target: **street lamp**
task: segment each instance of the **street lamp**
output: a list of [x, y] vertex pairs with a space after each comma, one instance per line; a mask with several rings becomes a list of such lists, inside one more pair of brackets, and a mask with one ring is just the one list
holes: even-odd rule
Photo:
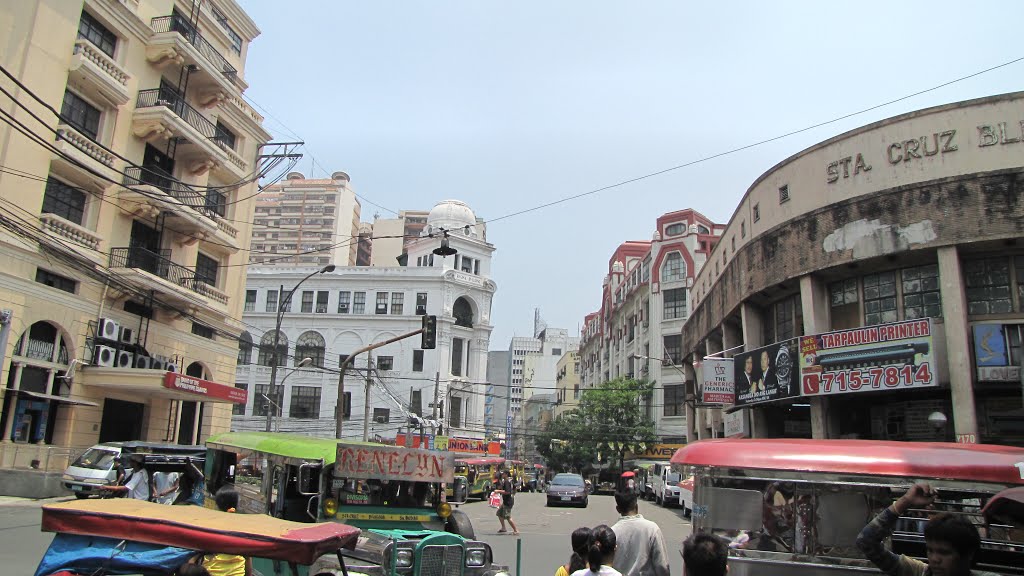
[[[335, 265], [329, 264], [318, 270], [309, 274], [301, 280], [290, 290], [282, 297], [283, 285], [280, 286], [278, 294], [278, 307], [275, 326], [273, 350], [273, 362], [270, 376], [269, 397], [276, 397], [276, 382], [277, 368], [280, 360], [278, 351], [280, 331], [283, 318], [283, 314], [289, 303], [294, 293], [300, 285], [313, 276], [320, 274], [332, 272], [335, 270]], [[265, 431], [269, 433], [272, 429], [272, 415], [269, 409], [267, 412]]]

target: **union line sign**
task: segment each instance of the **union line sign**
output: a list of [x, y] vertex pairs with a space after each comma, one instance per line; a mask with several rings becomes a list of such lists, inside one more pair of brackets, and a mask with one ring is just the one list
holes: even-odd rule
[[445, 482], [450, 483], [454, 481], [454, 455], [450, 453], [385, 445], [373, 445], [338, 442], [334, 476], [349, 479], [368, 479], [425, 482]]

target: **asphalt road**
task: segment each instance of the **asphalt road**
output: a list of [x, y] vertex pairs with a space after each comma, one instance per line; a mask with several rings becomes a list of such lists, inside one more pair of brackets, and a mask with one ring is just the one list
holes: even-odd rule
[[[554, 574], [559, 564], [568, 561], [571, 531], [581, 526], [612, 525], [618, 518], [613, 497], [604, 495], [591, 496], [588, 508], [546, 507], [544, 495], [539, 493], [521, 493], [516, 495], [513, 517], [521, 533], [519, 537], [498, 533], [499, 525], [494, 510], [484, 502], [472, 502], [459, 507], [471, 517], [478, 539], [491, 544], [496, 562], [509, 566], [511, 575], [517, 575], [517, 543], [521, 543], [519, 576], [545, 576]], [[40, 507], [43, 502], [16, 499], [0, 500], [0, 573], [15, 575], [33, 574], [53, 535], [40, 531]], [[690, 534], [690, 526], [679, 509], [665, 509], [649, 502], [640, 502], [640, 513], [660, 525], [666, 538], [672, 574], [682, 575], [682, 565], [679, 550], [682, 540]]]
[[[553, 575], [560, 564], [567, 562], [570, 555], [570, 536], [573, 530], [582, 526], [594, 527], [601, 524], [612, 525], [619, 518], [611, 495], [591, 495], [588, 508], [545, 507], [545, 495], [540, 493], [521, 493], [516, 495], [512, 516], [520, 531], [520, 537], [496, 532], [500, 527], [494, 510], [485, 503], [474, 501], [459, 507], [471, 517], [477, 539], [489, 543], [494, 551], [495, 562], [509, 566], [511, 575], [517, 576], [517, 541], [521, 542], [519, 576], [542, 576]], [[640, 513], [660, 526], [665, 536], [672, 575], [682, 575], [682, 560], [679, 552], [682, 542], [691, 532], [689, 521], [683, 518], [682, 510], [662, 508], [651, 502], [641, 501]]]

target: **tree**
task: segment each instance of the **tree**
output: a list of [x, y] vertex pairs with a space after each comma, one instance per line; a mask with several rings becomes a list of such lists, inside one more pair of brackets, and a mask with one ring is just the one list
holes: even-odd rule
[[560, 415], [548, 422], [543, 430], [534, 437], [535, 446], [538, 452], [545, 460], [550, 469], [561, 471], [581, 471], [587, 466], [593, 463], [597, 457], [597, 449], [595, 443], [583, 441], [586, 436], [581, 416], [577, 410], [570, 410]]
[[616, 455], [620, 469], [622, 468], [625, 454], [629, 452], [638, 453], [643, 452], [646, 447], [657, 443], [654, 422], [647, 417], [643, 408], [644, 401], [652, 393], [653, 384], [645, 380], [637, 380], [629, 378], [618, 378], [593, 388], [585, 389], [582, 394], [578, 409], [583, 421], [582, 425], [593, 446], [601, 451], [603, 455]]

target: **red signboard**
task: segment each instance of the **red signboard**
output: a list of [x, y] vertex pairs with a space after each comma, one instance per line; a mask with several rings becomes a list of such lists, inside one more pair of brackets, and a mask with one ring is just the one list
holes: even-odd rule
[[384, 445], [358, 444], [339, 442], [335, 464], [335, 477], [355, 479], [402, 480], [421, 482], [454, 482], [454, 455], [435, 451], [415, 449]]
[[163, 386], [168, 389], [185, 392], [210, 398], [224, 400], [234, 403], [246, 404], [247, 400], [247, 391], [245, 390], [173, 372], [167, 372], [164, 377]]

